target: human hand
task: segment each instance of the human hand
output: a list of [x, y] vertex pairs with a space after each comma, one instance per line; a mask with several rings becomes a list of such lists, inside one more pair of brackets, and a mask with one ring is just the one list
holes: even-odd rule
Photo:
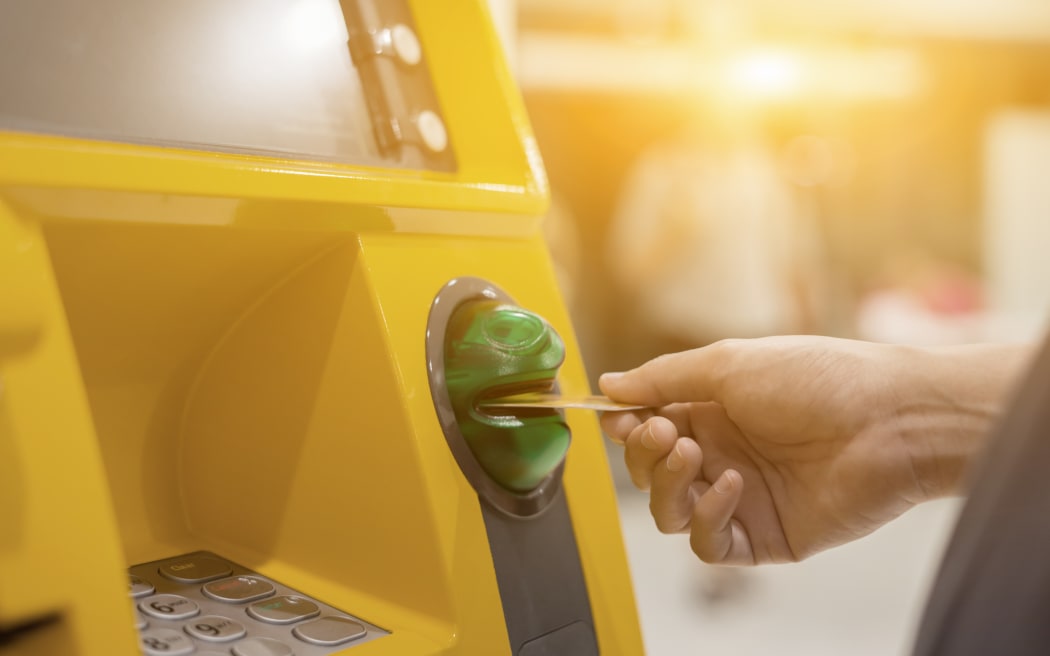
[[614, 400], [653, 406], [653, 410], [604, 414], [601, 426], [610, 438], [625, 445], [625, 460], [634, 485], [651, 493], [650, 508], [659, 529], [666, 533], [689, 532], [692, 549], [706, 562], [741, 565], [800, 560], [822, 550], [864, 536], [921, 501], [954, 492], [972, 451], [981, 441], [1001, 404], [1002, 395], [1026, 358], [1002, 347], [966, 347], [925, 349], [820, 337], [774, 337], [751, 340], [727, 340], [704, 348], [663, 356], [623, 374], [605, 374], [600, 381], [601, 390]]

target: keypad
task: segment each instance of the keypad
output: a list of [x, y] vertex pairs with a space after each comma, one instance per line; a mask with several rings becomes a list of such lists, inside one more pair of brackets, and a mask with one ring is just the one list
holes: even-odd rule
[[134, 566], [129, 569], [129, 596], [136, 608], [135, 617], [143, 654], [173, 656], [325, 656], [383, 636], [389, 632], [210, 552], [197, 552]]

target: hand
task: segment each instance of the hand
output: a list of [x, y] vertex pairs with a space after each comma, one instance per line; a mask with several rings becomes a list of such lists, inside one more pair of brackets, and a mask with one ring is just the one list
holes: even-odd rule
[[984, 438], [1008, 387], [1026, 359], [1027, 349], [988, 346], [924, 349], [820, 337], [779, 337], [750, 340], [727, 340], [701, 349], [663, 356], [623, 374], [605, 374], [600, 381], [601, 390], [614, 400], [650, 405], [654, 410], [604, 414], [601, 425], [611, 439], [624, 444], [627, 467], [635, 486], [651, 492], [650, 509], [662, 532], [689, 532], [692, 549], [706, 562], [743, 565], [800, 560], [824, 549], [864, 536], [919, 502], [955, 491], [971, 454]]

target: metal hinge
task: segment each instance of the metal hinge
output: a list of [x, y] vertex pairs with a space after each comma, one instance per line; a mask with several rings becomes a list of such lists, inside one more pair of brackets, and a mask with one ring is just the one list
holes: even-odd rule
[[349, 52], [360, 77], [378, 146], [384, 155], [403, 158], [415, 156], [422, 157], [427, 168], [455, 170], [455, 160], [444, 118], [439, 107], [423, 49], [411, 12], [404, 0], [340, 0], [347, 27]]

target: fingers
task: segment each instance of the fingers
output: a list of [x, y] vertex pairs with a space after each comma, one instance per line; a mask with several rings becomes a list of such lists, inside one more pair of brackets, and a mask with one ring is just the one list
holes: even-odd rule
[[749, 538], [743, 526], [732, 517], [742, 498], [743, 480], [739, 472], [727, 468], [695, 504], [691, 518], [690, 537], [691, 548], [701, 560], [708, 563], [730, 565], [752, 565], [755, 561]]
[[624, 442], [625, 450], [624, 461], [633, 484], [641, 490], [648, 490], [651, 485], [653, 471], [668, 455], [678, 438], [678, 434], [674, 424], [665, 418], [657, 416], [650, 419], [634, 428]]
[[633, 430], [653, 416], [653, 412], [649, 410], [640, 410], [629, 412], [603, 412], [600, 421], [601, 429], [612, 441], [622, 445]]
[[688, 531], [698, 496], [696, 489], [699, 485], [706, 489], [706, 484], [696, 482], [700, 475], [703, 458], [702, 452], [697, 442], [687, 438], [679, 438], [664, 461], [657, 463], [652, 474], [650, 496], [650, 511], [659, 530], [664, 533], [676, 533]]
[[619, 373], [606, 373], [598, 380], [601, 391], [614, 400], [657, 407], [674, 403], [718, 400], [721, 386], [728, 370], [729, 360], [735, 351], [733, 340], [726, 340], [702, 348], [660, 356], [630, 371]]
[[[662, 421], [652, 421], [641, 426], [628, 440], [628, 449], [635, 445], [639, 451], [633, 463], [628, 461], [632, 479], [639, 488], [650, 490], [650, 511], [658, 529], [664, 533], [689, 532], [691, 548], [703, 562], [725, 565], [754, 565], [755, 561], [750, 538], [740, 522], [733, 518], [743, 495], [743, 478], [737, 470], [727, 469], [710, 486], [702, 480], [703, 453], [698, 444], [690, 438], [668, 440], [667, 427]], [[647, 434], [652, 427], [652, 435]]]
[[743, 490], [743, 477], [734, 468], [723, 471], [711, 486], [702, 480], [703, 453], [696, 441], [688, 437], [680, 437], [675, 424], [664, 416], [654, 416], [639, 424], [638, 418], [612, 418], [615, 423], [623, 422], [618, 431], [634, 424], [624, 441], [626, 466], [633, 484], [640, 489], [650, 491], [650, 510], [659, 531], [666, 533], [690, 532], [690, 545], [700, 559], [709, 563], [729, 565], [753, 565], [755, 560], [749, 537], [741, 524], [733, 517], [741, 502]]
[[627, 437], [641, 424], [647, 421], [657, 414], [670, 420], [675, 426], [679, 436], [693, 436], [692, 420], [697, 409], [693, 406], [708, 404], [673, 404], [657, 409], [648, 409], [624, 412], [603, 412], [600, 421], [603, 432], [613, 441], [619, 444], [624, 444]]

